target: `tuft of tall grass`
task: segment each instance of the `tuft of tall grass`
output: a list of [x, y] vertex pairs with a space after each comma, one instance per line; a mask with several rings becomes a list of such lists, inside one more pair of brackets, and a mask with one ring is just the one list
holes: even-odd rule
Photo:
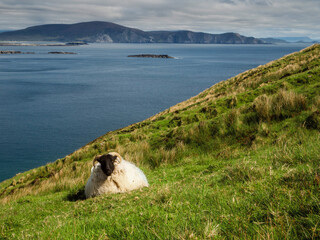
[[258, 114], [261, 120], [262, 119], [268, 121], [272, 120], [271, 119], [272, 111], [272, 98], [268, 96], [265, 94], [259, 96], [253, 101], [254, 108]]
[[272, 101], [273, 105], [273, 110], [274, 114], [277, 118], [281, 118], [292, 117], [291, 113], [298, 113], [302, 111], [302, 110], [306, 110], [306, 99], [303, 95], [299, 94], [296, 93], [292, 91], [281, 90], [273, 97]]
[[255, 110], [258, 114], [261, 120], [267, 121], [274, 120], [281, 120], [286, 118], [291, 117], [300, 112], [307, 109], [307, 103], [306, 99], [302, 94], [298, 94], [292, 91], [288, 91], [281, 89], [276, 94], [269, 96], [264, 94], [258, 97], [254, 100], [253, 105]]

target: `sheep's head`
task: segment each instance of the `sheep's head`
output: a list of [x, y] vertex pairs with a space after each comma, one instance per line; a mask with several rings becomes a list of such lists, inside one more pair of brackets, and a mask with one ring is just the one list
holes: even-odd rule
[[107, 175], [105, 176], [110, 176], [113, 172], [115, 168], [115, 164], [116, 165], [120, 163], [122, 159], [120, 155], [118, 153], [112, 152], [110, 153], [96, 156], [93, 161], [93, 166], [94, 166], [96, 161], [100, 163], [101, 167], [101, 170]]

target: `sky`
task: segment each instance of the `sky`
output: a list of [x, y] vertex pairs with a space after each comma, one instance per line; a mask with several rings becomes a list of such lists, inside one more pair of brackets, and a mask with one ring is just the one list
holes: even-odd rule
[[107, 21], [143, 30], [187, 30], [213, 33], [236, 32], [246, 36], [263, 37], [298, 37], [307, 36], [313, 39], [320, 39], [320, 0], [0, 0], [0, 30], [15, 30], [37, 25], [59, 23], [67, 24], [91, 21]]

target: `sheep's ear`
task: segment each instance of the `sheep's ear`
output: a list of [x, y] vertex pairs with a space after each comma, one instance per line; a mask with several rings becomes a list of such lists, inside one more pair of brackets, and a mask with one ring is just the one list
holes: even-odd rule
[[102, 156], [98, 161], [100, 162], [102, 171], [108, 176], [110, 176], [113, 172], [115, 167], [114, 166], [113, 159], [108, 156]]
[[112, 160], [114, 163], [117, 159], [117, 156], [113, 156], [112, 154]]

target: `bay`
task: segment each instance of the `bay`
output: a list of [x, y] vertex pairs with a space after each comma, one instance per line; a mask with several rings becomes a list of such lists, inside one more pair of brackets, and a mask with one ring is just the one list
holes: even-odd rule
[[[251, 45], [201, 45], [169, 44], [89, 44], [91, 45], [69, 47], [25, 46], [0, 47], [0, 50], [13, 50], [25, 52], [34, 52], [34, 54], [0, 55], [0, 181], [11, 177], [20, 172], [34, 168], [63, 157], [105, 133], [145, 119], [195, 95], [216, 83], [229, 78], [237, 74], [304, 48], [309, 44]], [[136, 58], [130, 58], [126, 56], [137, 54], [168, 54], [176, 59]], [[75, 55], [47, 54], [53, 51], [75, 52]]]

